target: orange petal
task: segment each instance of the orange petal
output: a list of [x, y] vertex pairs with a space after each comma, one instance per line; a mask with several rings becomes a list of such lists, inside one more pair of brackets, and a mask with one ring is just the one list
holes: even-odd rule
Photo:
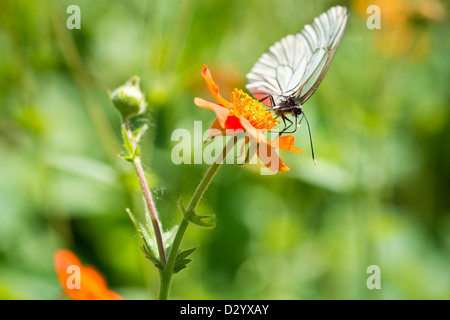
[[74, 265], [81, 265], [81, 263], [77, 256], [70, 251], [61, 249], [56, 252], [54, 258], [55, 266], [56, 270], [58, 273], [63, 272], [65, 273], [67, 269], [67, 266]]
[[68, 271], [69, 266], [76, 266], [81, 269], [81, 263], [75, 254], [68, 250], [58, 250], [54, 256], [54, 263], [58, 279], [64, 290], [71, 297], [71, 290], [68, 289], [67, 285], [67, 281], [71, 275]]
[[277, 147], [277, 148], [293, 152], [300, 154], [302, 154], [301, 150], [294, 146], [295, 138], [291, 135], [286, 135], [284, 136], [278, 137], [271, 141], [271, 145]]
[[257, 149], [257, 153], [258, 157], [265, 166], [271, 170], [276, 172], [277, 171], [289, 171], [290, 169], [286, 166], [278, 155], [275, 149], [269, 145], [266, 144], [264, 145], [268, 147], [267, 152], [262, 152], [261, 148], [261, 144], [259, 144]]
[[230, 114], [230, 110], [222, 106], [207, 100], [200, 98], [196, 98], [195, 97], [194, 102], [196, 106], [204, 108], [209, 109], [215, 112], [218, 121], [220, 125], [224, 130], [225, 128], [225, 123], [229, 114]]
[[82, 276], [81, 280], [83, 285], [82, 286], [82, 290], [85, 295], [85, 299], [94, 300], [122, 300], [122, 297], [116, 293], [108, 289], [106, 281], [104, 277], [95, 267], [89, 266], [85, 266], [82, 270]]
[[210, 72], [206, 65], [203, 65], [202, 75], [205, 80], [210, 91], [217, 103], [228, 109], [231, 109], [230, 103], [222, 97], [221, 96], [219, 92], [219, 88], [218, 87], [213, 80]]
[[251, 123], [246, 119], [242, 117], [239, 118], [239, 119], [242, 126], [248, 133], [249, 137], [254, 139], [258, 144], [261, 143], [268, 143], [268, 141], [262, 130], [257, 129], [253, 127]]
[[208, 131], [208, 135], [206, 139], [205, 138], [205, 142], [210, 140], [212, 138], [220, 135], [224, 135], [225, 133], [225, 131], [221, 126], [219, 122], [216, 118], [211, 125]]
[[[73, 300], [119, 300], [123, 299], [120, 295], [108, 289], [105, 279], [95, 268], [88, 266], [83, 266], [77, 256], [69, 250], [58, 250], [54, 256], [54, 262], [57, 275], [59, 281], [66, 294]], [[75, 287], [76, 276], [76, 272], [79, 272], [79, 287]], [[73, 287], [69, 287], [69, 284], [73, 284]]]
[[104, 277], [95, 267], [91, 266], [84, 266], [83, 268], [84, 274], [89, 280], [92, 283], [94, 283], [100, 286], [106, 287], [107, 285], [106, 281]]

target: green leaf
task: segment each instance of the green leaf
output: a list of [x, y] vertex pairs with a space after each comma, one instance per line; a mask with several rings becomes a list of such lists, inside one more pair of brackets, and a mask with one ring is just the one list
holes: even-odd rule
[[125, 125], [123, 123], [122, 128], [122, 133], [124, 141], [124, 146], [127, 151], [128, 151], [129, 155], [133, 156], [134, 154], [134, 149], [127, 132]]
[[165, 250], [168, 250], [171, 246], [173, 242], [174, 237], [175, 238], [178, 227], [179, 226], [175, 226], [170, 229], [171, 230], [165, 231], [163, 231], [162, 236], [163, 241]]
[[187, 264], [191, 262], [193, 260], [189, 259], [182, 259], [179, 263], [174, 265], [173, 273], [177, 273], [183, 269], [186, 268]]
[[155, 266], [161, 270], [164, 270], [164, 267], [160, 261], [149, 248], [148, 246], [144, 244], [141, 248], [146, 258], [150, 260]]
[[188, 221], [195, 225], [199, 227], [208, 228], [214, 228], [216, 225], [216, 217], [213, 215], [196, 215], [194, 210], [194, 214], [185, 216]]
[[138, 145], [135, 150], [134, 157], [137, 158], [135, 157], [140, 157], [140, 148]]
[[195, 247], [181, 251], [177, 254], [177, 256], [176, 260], [183, 259], [187, 257], [191, 254], [196, 251], [197, 247]]
[[176, 273], [180, 271], [186, 267], [188, 263], [189, 263], [193, 260], [189, 259], [186, 259], [186, 256], [187, 257], [194, 252], [197, 248], [198, 247], [194, 247], [194, 248], [187, 249], [182, 251], [177, 254], [176, 260], [174, 266], [173, 272]]
[[134, 160], [132, 156], [128, 154], [119, 154], [120, 157], [125, 160], [129, 162], [133, 162], [133, 160]]
[[216, 225], [215, 220], [216, 222], [216, 217], [213, 215], [197, 215], [195, 211], [196, 210], [192, 210], [188, 211], [184, 208], [181, 198], [178, 202], [178, 203], [183, 214], [186, 219], [191, 223], [199, 227], [208, 228], [214, 228]]
[[144, 243], [142, 247], [142, 251], [144, 252], [145, 257], [151, 261], [156, 267], [162, 270], [164, 267], [159, 258], [157, 253], [158, 251], [156, 245], [144, 225], [137, 221], [135, 217], [132, 213], [130, 209], [127, 208], [126, 211], [130, 218]]

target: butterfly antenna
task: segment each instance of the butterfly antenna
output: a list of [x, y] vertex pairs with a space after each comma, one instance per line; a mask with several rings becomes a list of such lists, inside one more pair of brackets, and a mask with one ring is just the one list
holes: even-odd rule
[[308, 129], [310, 139], [310, 143], [311, 147], [312, 158], [315, 164], [316, 166], [317, 164], [317, 162], [314, 155], [314, 151], [313, 146], [311, 132], [309, 122], [307, 118], [304, 114], [303, 112], [303, 116], [302, 118], [304, 117], [306, 121]]

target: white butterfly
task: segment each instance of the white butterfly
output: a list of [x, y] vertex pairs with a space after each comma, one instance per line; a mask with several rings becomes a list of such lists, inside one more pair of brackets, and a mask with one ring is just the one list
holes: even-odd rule
[[[312, 23], [305, 26], [301, 31], [296, 34], [287, 35], [268, 49], [255, 64], [247, 76], [247, 83], [246, 87], [254, 97], [273, 109], [276, 114], [282, 117], [285, 127], [280, 133], [284, 133], [294, 123], [284, 116], [286, 112], [294, 115], [297, 123], [297, 116], [302, 115], [302, 120], [304, 116], [302, 106], [316, 90], [323, 79], [345, 31], [349, 13], [347, 7], [335, 6], [314, 19]], [[286, 128], [286, 120], [291, 124]]]

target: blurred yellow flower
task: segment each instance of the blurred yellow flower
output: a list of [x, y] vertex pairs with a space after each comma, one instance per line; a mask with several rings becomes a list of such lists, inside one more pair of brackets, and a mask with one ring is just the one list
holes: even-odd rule
[[433, 22], [437, 22], [443, 20], [446, 15], [445, 9], [440, 0], [353, 0], [353, 10], [364, 19], [368, 18], [371, 13], [367, 13], [367, 8], [372, 5], [377, 5], [380, 9], [381, 29], [376, 31], [375, 38], [375, 46], [379, 52], [391, 58], [397, 58], [408, 54], [412, 60], [418, 60], [424, 57], [429, 51], [430, 41], [428, 34], [424, 29], [419, 27], [416, 22], [422, 20]]

